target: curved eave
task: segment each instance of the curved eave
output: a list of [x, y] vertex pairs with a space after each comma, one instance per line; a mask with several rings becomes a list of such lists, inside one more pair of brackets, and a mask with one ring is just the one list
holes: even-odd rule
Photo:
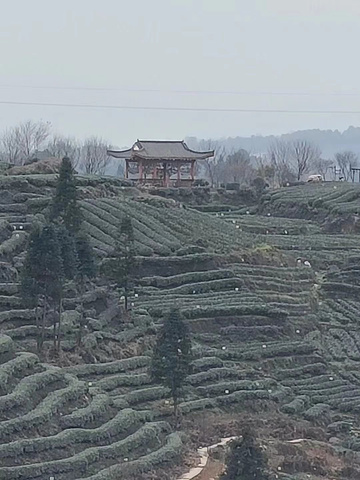
[[121, 151], [113, 150], [107, 150], [107, 155], [115, 158], [130, 159], [132, 155], [132, 150], [131, 148], [126, 150]]
[[215, 153], [215, 151], [214, 150], [205, 152], [201, 152], [190, 149], [186, 144], [186, 149], [190, 152], [194, 154], [200, 156], [198, 157], [206, 158], [213, 157]]

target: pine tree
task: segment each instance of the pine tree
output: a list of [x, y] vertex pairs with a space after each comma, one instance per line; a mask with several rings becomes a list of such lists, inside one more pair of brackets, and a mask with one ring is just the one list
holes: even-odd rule
[[[72, 233], [68, 231], [64, 224], [59, 224], [56, 229], [60, 250], [61, 257], [63, 265], [63, 280], [66, 281], [73, 280], [78, 273], [78, 255], [76, 249], [75, 237]], [[54, 319], [54, 350], [59, 352], [61, 348], [61, 326], [63, 307], [63, 302], [62, 287], [58, 302], [58, 321], [57, 332], [56, 329], [56, 323]]]
[[78, 255], [76, 247], [75, 237], [67, 230], [64, 225], [59, 225], [57, 228], [57, 232], [63, 264], [63, 270], [64, 276], [66, 280], [73, 280], [77, 274], [79, 264]]
[[96, 276], [96, 267], [94, 259], [93, 250], [90, 244], [86, 235], [81, 233], [76, 236], [76, 248], [78, 259], [78, 276], [82, 284], [86, 278], [90, 279]]
[[111, 266], [112, 276], [116, 283], [118, 288], [123, 290], [125, 301], [125, 309], [128, 310], [128, 301], [134, 278], [134, 270], [136, 266], [135, 251], [135, 244], [134, 233], [131, 218], [125, 215], [122, 220], [120, 225], [114, 255], [115, 253], [115, 258]]
[[269, 474], [266, 472], [267, 462], [265, 454], [257, 444], [254, 435], [249, 428], [246, 428], [241, 439], [237, 439], [231, 442], [230, 447], [230, 451], [227, 458], [225, 473], [220, 478], [220, 480], [270, 480]]
[[185, 380], [191, 371], [192, 354], [191, 351], [191, 342], [188, 328], [184, 321], [179, 308], [173, 308], [166, 317], [158, 335], [156, 344], [153, 353], [151, 365], [151, 378], [169, 389], [173, 400], [175, 417], [178, 417], [178, 404]]
[[38, 350], [41, 350], [44, 340], [47, 309], [48, 304], [59, 302], [61, 297], [64, 277], [63, 267], [63, 263], [57, 229], [54, 224], [43, 225], [35, 225], [29, 237], [28, 247], [22, 272], [21, 281], [21, 291], [22, 295], [28, 302], [34, 306], [38, 306], [41, 297], [43, 305], [43, 311], [42, 324], [40, 329], [40, 321], [37, 315], [38, 339]]
[[61, 164], [57, 185], [51, 208], [50, 217], [52, 221], [56, 220], [64, 224], [69, 231], [73, 233], [77, 232], [79, 230], [81, 223], [81, 214], [79, 206], [77, 203], [77, 192], [76, 183], [74, 175], [74, 170], [72, 166], [71, 161], [68, 157], [64, 157]]

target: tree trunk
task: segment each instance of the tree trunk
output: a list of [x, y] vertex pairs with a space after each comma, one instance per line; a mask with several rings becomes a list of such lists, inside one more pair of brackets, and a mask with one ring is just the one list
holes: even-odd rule
[[42, 320], [41, 333], [40, 346], [39, 351], [42, 351], [43, 346], [45, 337], [45, 327], [46, 321], [47, 307], [47, 303], [45, 295], [44, 297], [43, 313]]
[[61, 321], [63, 309], [63, 303], [62, 296], [60, 296], [59, 305], [59, 315], [58, 328], [57, 347], [57, 352], [60, 353], [61, 347]]
[[36, 337], [37, 346], [37, 350], [38, 354], [40, 352], [41, 338], [40, 319], [40, 308], [38, 304], [37, 305], [35, 310], [36, 322], [36, 331], [37, 339]]
[[55, 312], [54, 310], [53, 323], [53, 342], [54, 354], [56, 353], [57, 347], [56, 327], [56, 317]]

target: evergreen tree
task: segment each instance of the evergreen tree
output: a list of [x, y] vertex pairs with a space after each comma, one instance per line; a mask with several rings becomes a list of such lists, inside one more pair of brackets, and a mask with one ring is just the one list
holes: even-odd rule
[[184, 321], [179, 308], [173, 308], [166, 317], [158, 335], [156, 344], [153, 353], [151, 365], [151, 378], [169, 389], [173, 400], [175, 417], [177, 417], [178, 411], [178, 403], [185, 380], [191, 371], [192, 354], [191, 351], [191, 342], [188, 328]]
[[37, 315], [38, 339], [38, 350], [41, 350], [44, 340], [45, 329], [47, 310], [48, 305], [60, 301], [64, 276], [62, 255], [57, 230], [54, 224], [50, 224], [43, 226], [39, 225], [35, 225], [29, 237], [28, 247], [22, 272], [21, 281], [21, 291], [22, 295], [28, 302], [34, 306], [38, 306], [41, 297], [43, 305], [43, 311], [42, 324], [40, 329], [40, 321]]
[[226, 464], [226, 472], [219, 478], [222, 480], [269, 480], [271, 476], [266, 472], [267, 462], [265, 454], [257, 444], [254, 436], [250, 429], [246, 428], [241, 439], [237, 439], [231, 442]]
[[75, 239], [73, 235], [66, 229], [64, 225], [59, 225], [57, 228], [57, 232], [63, 264], [63, 270], [64, 276], [66, 280], [73, 280], [77, 274], [79, 261], [78, 260], [78, 256]]
[[125, 309], [128, 310], [128, 299], [133, 286], [134, 274], [134, 270], [136, 266], [135, 251], [135, 245], [134, 232], [131, 219], [126, 215], [122, 220], [120, 225], [114, 254], [116, 255], [111, 267], [112, 276], [116, 283], [118, 288], [123, 290], [125, 301]]
[[90, 279], [96, 276], [96, 267], [94, 259], [93, 250], [90, 244], [86, 235], [81, 233], [76, 236], [76, 248], [78, 259], [78, 275], [81, 283], [83, 283], [86, 278]]
[[68, 157], [64, 157], [61, 164], [55, 195], [52, 203], [50, 215], [52, 221], [56, 220], [64, 224], [69, 231], [73, 233], [77, 232], [79, 230], [81, 223], [81, 214], [80, 209], [77, 203], [77, 192], [76, 183], [74, 175], [74, 170], [71, 161]]

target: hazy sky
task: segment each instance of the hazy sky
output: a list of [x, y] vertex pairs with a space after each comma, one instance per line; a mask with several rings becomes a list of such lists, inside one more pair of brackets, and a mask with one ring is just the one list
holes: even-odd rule
[[[360, 110], [360, 65], [358, 51], [360, 40], [360, 0], [61, 0], [0, 0], [0, 101], [156, 107], [308, 110]], [[101, 135], [117, 146], [130, 145], [137, 138], [182, 138], [188, 135], [202, 137], [217, 137], [258, 134], [281, 133], [304, 128], [344, 129], [351, 125], [360, 126], [360, 114], [247, 113], [241, 112], [134, 110], [1, 104], [0, 129], [24, 119], [48, 119], [57, 131], [81, 137], [92, 134]], [[303, 94], [295, 96], [283, 95], [288, 93]], [[342, 96], [333, 93], [354, 94]]]

